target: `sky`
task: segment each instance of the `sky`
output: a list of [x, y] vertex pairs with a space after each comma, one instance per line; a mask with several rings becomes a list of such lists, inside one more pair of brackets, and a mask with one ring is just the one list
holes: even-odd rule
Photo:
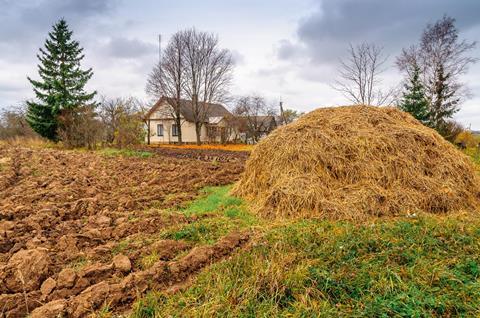
[[[136, 97], [148, 101], [145, 86], [148, 75], [158, 58], [158, 34], [162, 35], [162, 47], [166, 45], [170, 36], [177, 31], [192, 27], [217, 34], [222, 47], [231, 51], [235, 61], [234, 79], [230, 91], [233, 96], [252, 94], [264, 95], [274, 105], [282, 98], [285, 107], [305, 112], [319, 107], [349, 104], [347, 100], [331, 86], [337, 78], [340, 59], [345, 58], [349, 44], [372, 42], [383, 47], [388, 58], [381, 85], [386, 88], [399, 84], [403, 78], [393, 63], [402, 49], [418, 42], [423, 29], [446, 14], [456, 19], [461, 39], [472, 41], [480, 40], [480, 0], [230, 0], [175, 1], [159, 0], [0, 0], [0, 108], [8, 108], [34, 96], [27, 77], [38, 78], [36, 57], [54, 23], [64, 17], [74, 33], [73, 37], [84, 47], [85, 59], [81, 62], [84, 68], [93, 68], [94, 74], [88, 85], [88, 89], [97, 91], [99, 95], [110, 97]], [[470, 98], [462, 104], [455, 118], [465, 126], [480, 131], [480, 62], [471, 67], [462, 79], [470, 91]], [[480, 58], [480, 44], [470, 55]]]

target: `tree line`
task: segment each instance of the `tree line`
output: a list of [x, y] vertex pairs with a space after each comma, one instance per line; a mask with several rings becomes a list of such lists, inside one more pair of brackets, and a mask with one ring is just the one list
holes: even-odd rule
[[[38, 81], [29, 77], [36, 99], [28, 101], [21, 107], [4, 111], [0, 117], [0, 139], [15, 136], [32, 136], [36, 134], [56, 142], [61, 141], [68, 147], [93, 147], [98, 143], [126, 146], [141, 143], [145, 136], [147, 104], [134, 98], [100, 98], [99, 103], [96, 91], [88, 92], [85, 87], [93, 74], [92, 69], [82, 69], [81, 62], [84, 57], [83, 49], [72, 37], [72, 33], [65, 20], [61, 19], [54, 25], [38, 55]], [[394, 105], [411, 114], [422, 123], [440, 132], [446, 138], [451, 140], [463, 129], [451, 119], [468, 96], [468, 89], [459, 79], [477, 59], [468, 55], [477, 43], [461, 39], [453, 18], [445, 16], [436, 22], [426, 26], [418, 43], [403, 49], [396, 59], [396, 65], [403, 76], [403, 89], [381, 90], [381, 75], [385, 68], [387, 60], [382, 47], [372, 43], [364, 43], [349, 46], [348, 57], [340, 61], [339, 79], [332, 86], [355, 104], [378, 105]], [[180, 107], [182, 99], [191, 100], [193, 117], [198, 143], [200, 143], [200, 132], [207, 119], [209, 103], [231, 101], [229, 90], [232, 79], [234, 64], [231, 52], [220, 47], [219, 40], [215, 34], [197, 30], [193, 28], [176, 32], [170, 39], [159, 60], [147, 78], [146, 91], [153, 99], [168, 95], [173, 101], [171, 115], [178, 128], [178, 141], [182, 142], [182, 118]], [[259, 141], [264, 123], [258, 118], [279, 115], [278, 108], [268, 103], [264, 97], [256, 95], [238, 97], [232, 110], [234, 115], [245, 119], [247, 131], [252, 140]], [[282, 115], [281, 122], [288, 123], [300, 115], [291, 110], [285, 110]]]
[[403, 49], [396, 59], [396, 65], [403, 76], [403, 89], [392, 88], [386, 91], [381, 91], [381, 74], [384, 70], [387, 59], [381, 47], [373, 43], [363, 43], [356, 46], [350, 45], [348, 57], [340, 62], [339, 78], [333, 87], [355, 104], [378, 105], [395, 105], [404, 111], [411, 113], [414, 117], [424, 124], [435, 129], [447, 139], [452, 140], [462, 129], [452, 119], [455, 113], [459, 111], [462, 101], [468, 97], [468, 90], [460, 78], [477, 59], [467, 54], [476, 47], [476, 42], [470, 42], [459, 37], [459, 32], [455, 25], [455, 19], [445, 15], [439, 20], [432, 24], [428, 24], [422, 33], [419, 43]]
[[[134, 98], [98, 98], [96, 91], [88, 92], [85, 87], [93, 74], [92, 69], [82, 69], [83, 49], [72, 37], [73, 32], [69, 28], [65, 20], [61, 19], [54, 25], [38, 55], [39, 62], [38, 67], [39, 80], [28, 78], [33, 88], [36, 99], [27, 102], [19, 108], [6, 111], [0, 116], [0, 138], [23, 135], [30, 136], [37, 134], [55, 142], [60, 141], [67, 147], [84, 147], [93, 148], [98, 143], [120, 146], [127, 146], [142, 143], [146, 133], [147, 120], [145, 116], [149, 108], [146, 103]], [[163, 96], [169, 96], [173, 102], [171, 115], [178, 127], [178, 140], [182, 142], [180, 103], [182, 99], [192, 100], [192, 111], [198, 143], [200, 143], [200, 132], [207, 119], [210, 103], [231, 100], [229, 89], [232, 77], [234, 63], [230, 50], [220, 48], [218, 37], [214, 33], [202, 32], [192, 28], [175, 33], [170, 39], [158, 62], [154, 67], [147, 80], [146, 91], [154, 101]], [[278, 112], [261, 96], [239, 96], [233, 109], [234, 115], [245, 119], [244, 131], [251, 140], [258, 141], [265, 124], [257, 118], [262, 115], [273, 116]], [[284, 117], [290, 121], [298, 115], [295, 111], [287, 110]]]

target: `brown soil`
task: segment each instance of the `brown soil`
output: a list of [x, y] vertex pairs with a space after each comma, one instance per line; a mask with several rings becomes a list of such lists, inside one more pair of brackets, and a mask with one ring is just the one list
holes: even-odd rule
[[158, 153], [162, 155], [167, 156], [178, 158], [187, 158], [210, 162], [245, 162], [248, 157], [250, 153], [249, 151], [232, 151], [217, 149], [194, 149], [184, 148], [162, 147], [152, 147], [144, 149]]
[[[196, 150], [162, 151], [150, 158], [120, 157], [109, 157], [90, 152], [0, 147], [0, 317], [23, 317], [29, 313], [34, 317], [55, 317], [59, 315], [82, 317], [99, 308], [107, 301], [110, 307], [116, 309], [127, 308], [136, 297], [151, 288], [167, 290], [188, 280], [195, 273], [207, 265], [228, 255], [247, 240], [248, 235], [244, 233], [231, 233], [211, 246], [192, 246], [182, 241], [154, 240], [155, 235], [168, 227], [195, 222], [196, 218], [176, 213], [175, 209], [197, 196], [200, 189], [206, 186], [230, 184], [238, 179], [245, 159], [242, 154], [226, 154], [203, 150], [200, 156]], [[141, 256], [154, 251], [160, 259], [147, 269], [142, 268], [138, 261]], [[187, 253], [183, 258], [176, 257], [182, 252]], [[128, 241], [128, 248], [122, 246]]]

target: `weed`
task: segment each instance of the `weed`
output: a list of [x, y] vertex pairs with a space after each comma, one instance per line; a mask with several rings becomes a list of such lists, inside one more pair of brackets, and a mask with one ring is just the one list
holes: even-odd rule
[[90, 264], [90, 262], [85, 256], [81, 256], [81, 257], [74, 259], [68, 266], [72, 268], [76, 271], [80, 271], [86, 266], [89, 264]]
[[[415, 219], [385, 219], [372, 224], [365, 223], [361, 225], [345, 222], [307, 220], [286, 222], [257, 228], [258, 237], [249, 250], [243, 251], [228, 260], [212, 265], [208, 271], [203, 271], [191, 287], [172, 296], [157, 294], [155, 304], [152, 300], [136, 302], [134, 316], [146, 309], [161, 316], [216, 317], [293, 317], [344, 316], [367, 317], [389, 317], [474, 316], [480, 313], [480, 220], [455, 216], [444, 217], [432, 216], [422, 216]], [[231, 215], [235, 218], [235, 212], [229, 211]]]
[[154, 251], [149, 254], [142, 257], [141, 261], [140, 259], [140, 264], [143, 270], [145, 270], [149, 268], [155, 264], [160, 259], [158, 253], [155, 251]]
[[156, 317], [156, 314], [159, 313], [157, 310], [160, 306], [164, 304], [166, 300], [166, 297], [160, 294], [153, 292], [148, 292], [146, 296], [136, 303], [133, 308], [133, 312], [131, 316], [133, 318], [151, 318]]
[[100, 318], [109, 318], [113, 317], [111, 310], [108, 304], [104, 304], [99, 311], [98, 311], [91, 317]]
[[153, 154], [152, 152], [127, 149], [106, 148], [99, 150], [99, 152], [103, 155], [109, 157], [121, 156], [130, 157], [148, 158], [154, 155]]
[[181, 212], [186, 215], [201, 215], [214, 213], [218, 215], [223, 215], [229, 218], [241, 220], [246, 225], [252, 225], [256, 223], [257, 219], [252, 214], [248, 212], [243, 200], [230, 195], [231, 186], [221, 186], [217, 187], [207, 187], [202, 190], [202, 196], [189, 204], [186, 208], [182, 209]]
[[127, 239], [128, 240], [119, 241], [121, 242], [117, 243], [115, 247], [113, 247], [111, 251], [113, 255], [116, 255], [121, 253], [125, 251], [129, 247], [130, 243], [131, 242]]

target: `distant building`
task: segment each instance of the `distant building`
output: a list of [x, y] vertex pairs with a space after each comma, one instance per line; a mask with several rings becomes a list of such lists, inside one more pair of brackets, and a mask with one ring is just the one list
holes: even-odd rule
[[234, 132], [238, 137], [238, 141], [245, 143], [252, 144], [256, 143], [260, 140], [266, 136], [280, 125], [281, 121], [278, 116], [268, 115], [266, 116], [239, 116], [235, 117], [235, 128]]
[[[216, 103], [205, 103], [201, 110], [204, 120], [201, 130], [200, 139], [201, 143], [230, 143], [234, 142], [249, 143], [255, 143], [267, 135], [273, 130], [278, 127], [281, 121], [278, 116], [236, 116], [229, 112], [223, 105]], [[152, 144], [159, 143], [178, 143], [178, 129], [174, 119], [174, 99], [167, 97], [161, 97], [148, 112], [146, 115], [147, 131], [146, 141]], [[182, 99], [180, 105], [182, 142], [187, 143], [197, 143], [192, 101]]]
[[[150, 143], [178, 143], [178, 129], [173, 116], [174, 112], [174, 99], [166, 97], [161, 97], [149, 111], [146, 115], [147, 129], [149, 136], [146, 137], [147, 142], [149, 138]], [[214, 103], [206, 103], [203, 107], [202, 112], [205, 112], [205, 121], [202, 126], [200, 137], [201, 142], [227, 142], [221, 139], [221, 132], [226, 129], [226, 123], [224, 118], [233, 116], [223, 105]], [[186, 143], [193, 143], [197, 142], [192, 101], [182, 99], [180, 105], [182, 141]], [[212, 132], [220, 132], [212, 140]]]

